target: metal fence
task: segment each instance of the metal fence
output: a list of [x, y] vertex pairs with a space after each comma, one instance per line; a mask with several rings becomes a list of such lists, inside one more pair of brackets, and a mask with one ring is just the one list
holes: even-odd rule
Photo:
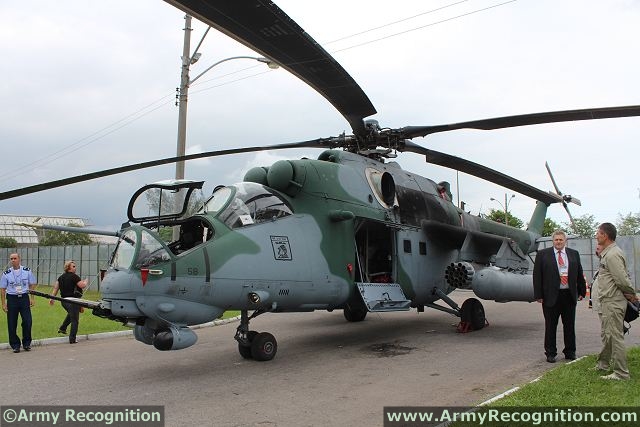
[[115, 249], [116, 244], [97, 244], [99, 245], [73, 246], [46, 246], [12, 249], [0, 248], [0, 260], [7, 269], [9, 265], [9, 254], [17, 252], [21, 258], [21, 264], [31, 268], [39, 285], [52, 285], [64, 271], [63, 267], [66, 260], [74, 260], [77, 267], [77, 273], [80, 277], [89, 279], [90, 289], [99, 290], [100, 282], [100, 269], [106, 269], [112, 253]]
[[[626, 260], [632, 283], [637, 291], [640, 290], [640, 236], [620, 236], [615, 241], [625, 254]], [[591, 283], [591, 279], [598, 268], [599, 264], [599, 260], [595, 255], [595, 249], [597, 242], [593, 239], [585, 239], [569, 238], [567, 242], [568, 247], [578, 251], [580, 253], [581, 261], [588, 283]], [[539, 249], [553, 246], [549, 237], [549, 240], [540, 243]]]

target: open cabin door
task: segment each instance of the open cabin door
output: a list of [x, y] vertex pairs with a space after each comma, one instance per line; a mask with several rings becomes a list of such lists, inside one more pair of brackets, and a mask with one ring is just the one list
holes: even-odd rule
[[396, 283], [397, 253], [395, 246], [395, 229], [390, 227], [386, 224], [380, 222], [363, 219], [357, 223], [356, 236], [356, 280], [355, 284], [366, 309], [372, 312], [395, 311], [406, 311], [410, 309], [411, 301], [407, 299], [398, 283]]

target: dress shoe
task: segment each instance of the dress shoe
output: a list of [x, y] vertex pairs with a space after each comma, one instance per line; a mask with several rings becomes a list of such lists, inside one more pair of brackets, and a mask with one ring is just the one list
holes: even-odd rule
[[554, 356], [547, 356], [546, 359], [547, 362], [551, 363], [555, 363], [556, 361], [556, 357]]
[[14, 348], [13, 351], [13, 353], [18, 353], [20, 352], [20, 348]]
[[570, 354], [565, 354], [565, 359], [570, 360], [576, 360], [576, 354], [574, 353], [568, 353]]
[[31, 347], [29, 346], [24, 346], [24, 350], [28, 352], [31, 351]]

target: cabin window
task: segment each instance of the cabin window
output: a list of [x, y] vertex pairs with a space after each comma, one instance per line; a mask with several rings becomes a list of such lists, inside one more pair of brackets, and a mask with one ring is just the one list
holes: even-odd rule
[[419, 242], [419, 251], [420, 255], [426, 255], [427, 251], [426, 246], [426, 242]]
[[403, 241], [404, 252], [406, 253], [410, 253], [412, 252], [411, 241], [406, 239], [404, 240]]
[[260, 184], [245, 182], [233, 186], [235, 193], [229, 203], [222, 211], [219, 215], [220, 220], [231, 228], [238, 228], [278, 219], [287, 216], [292, 215], [293, 212], [285, 200], [280, 196], [274, 193], [268, 188]]

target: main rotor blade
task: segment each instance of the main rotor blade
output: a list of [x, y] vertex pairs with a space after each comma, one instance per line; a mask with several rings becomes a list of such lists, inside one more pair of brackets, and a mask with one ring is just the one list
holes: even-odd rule
[[539, 124], [572, 121], [602, 119], [640, 116], [640, 106], [622, 106], [618, 107], [613, 107], [595, 108], [549, 112], [510, 116], [471, 121], [451, 124], [430, 126], [410, 126], [402, 128], [398, 130], [403, 137], [409, 139], [417, 137], [423, 137], [435, 133], [463, 129], [468, 129], [491, 130]]
[[202, 21], [275, 62], [302, 80], [326, 98], [347, 120], [356, 134], [364, 134], [363, 118], [376, 113], [375, 109], [365, 93], [355, 81], [331, 55], [327, 52], [294, 21], [277, 6], [268, 0], [223, 1], [219, 0], [165, 0], [165, 1]]
[[426, 161], [429, 163], [435, 164], [460, 171], [480, 178], [499, 185], [540, 201], [548, 205], [554, 203], [558, 203], [563, 202], [562, 197], [556, 195], [536, 188], [519, 180], [487, 167], [458, 157], [425, 148], [410, 141], [406, 141], [405, 146], [403, 151], [408, 151], [425, 155]]
[[139, 163], [104, 170], [76, 176], [11, 190], [0, 193], [0, 200], [4, 200], [51, 189], [82, 182], [104, 177], [147, 168], [183, 161], [234, 154], [293, 148], [333, 148], [340, 145], [344, 142], [344, 137], [332, 137], [305, 141], [264, 146], [259, 146], [213, 151], [182, 156], [178, 156]]

